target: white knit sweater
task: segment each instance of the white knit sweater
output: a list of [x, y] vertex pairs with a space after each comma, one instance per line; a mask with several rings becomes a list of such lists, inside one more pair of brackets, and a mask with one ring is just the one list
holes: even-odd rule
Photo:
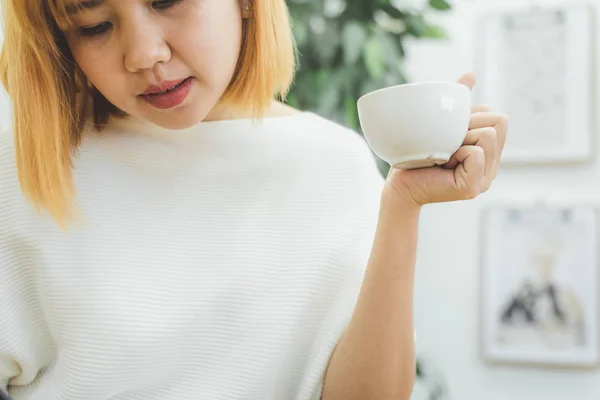
[[318, 399], [327, 363], [352, 314], [372, 244], [383, 182], [371, 152], [362, 137], [309, 112], [267, 119], [258, 124], [247, 120], [202, 123], [187, 130], [170, 132], [144, 123], [114, 122], [102, 134], [88, 131], [75, 159], [74, 177], [83, 219], [66, 234], [49, 219], [38, 216], [24, 200], [17, 184], [12, 134], [0, 136], [0, 384], [16, 400], [117, 400]]

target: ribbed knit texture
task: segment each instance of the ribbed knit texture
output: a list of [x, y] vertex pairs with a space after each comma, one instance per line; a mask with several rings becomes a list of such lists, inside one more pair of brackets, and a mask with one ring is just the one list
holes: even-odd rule
[[38, 216], [22, 197], [16, 178], [13, 139], [7, 132], [0, 136], [0, 384], [16, 400], [114, 400], [319, 399], [326, 366], [351, 317], [372, 245], [383, 182], [371, 153], [361, 136], [308, 112], [254, 123], [248, 120], [202, 123], [190, 129], [169, 132], [143, 123], [114, 123], [103, 133], [88, 131], [75, 159], [75, 181], [84, 218], [66, 234], [51, 219]]

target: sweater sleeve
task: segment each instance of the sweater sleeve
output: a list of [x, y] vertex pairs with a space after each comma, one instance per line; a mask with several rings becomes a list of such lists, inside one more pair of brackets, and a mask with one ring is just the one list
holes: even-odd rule
[[327, 357], [327, 361], [320, 372], [320, 378], [315, 389], [309, 398], [313, 400], [320, 400], [322, 396], [324, 381], [330, 359], [349, 325], [357, 302], [370, 255], [378, 221], [381, 196], [385, 183], [385, 179], [378, 167], [375, 155], [371, 151], [364, 139], [353, 132], [349, 134], [347, 158], [344, 164], [343, 172], [353, 178], [343, 194], [344, 202], [349, 208], [348, 220], [353, 221], [348, 233], [352, 244], [351, 249], [344, 256], [344, 278], [340, 280], [336, 298], [328, 314], [326, 329], [333, 333], [325, 345]]
[[7, 391], [8, 386], [28, 385], [34, 380], [49, 358], [52, 343], [44, 320], [37, 289], [36, 280], [35, 261], [37, 257], [33, 244], [17, 232], [23, 228], [19, 215], [23, 212], [23, 203], [16, 178], [13, 153], [8, 147], [6, 136], [0, 136], [0, 389]]
[[33, 382], [40, 371], [47, 362], [51, 349], [48, 330], [45, 325], [39, 301], [32, 269], [32, 262], [33, 256], [26, 245], [18, 243], [17, 239], [9, 237], [0, 228], [0, 363], [0, 387], [7, 392], [8, 385], [27, 385]]

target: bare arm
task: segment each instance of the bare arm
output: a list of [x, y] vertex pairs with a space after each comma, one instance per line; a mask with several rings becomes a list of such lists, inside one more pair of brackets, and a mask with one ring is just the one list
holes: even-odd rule
[[[382, 198], [378, 223], [372, 250], [356, 307], [348, 327], [333, 354], [326, 372], [322, 400], [384, 399], [403, 400], [410, 399], [416, 373], [413, 328], [413, 297], [415, 264], [420, 207], [425, 204], [472, 199], [487, 191], [496, 177], [508, 129], [507, 115], [494, 113], [486, 106], [474, 106], [468, 131], [464, 142], [444, 168], [430, 168], [408, 171], [390, 170]], [[472, 88], [475, 83], [475, 76], [467, 73], [458, 81]]]
[[383, 399], [401, 400], [410, 398], [415, 377], [414, 331], [413, 326], [413, 287], [420, 207], [413, 203], [401, 201], [398, 196], [388, 194], [384, 191], [374, 243], [358, 301], [348, 328], [333, 354], [326, 374], [322, 400]]

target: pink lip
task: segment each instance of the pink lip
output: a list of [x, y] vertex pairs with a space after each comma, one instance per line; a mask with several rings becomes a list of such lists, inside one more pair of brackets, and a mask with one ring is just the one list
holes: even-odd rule
[[[139, 96], [149, 104], [158, 109], [164, 110], [173, 108], [179, 106], [186, 100], [192, 89], [193, 79], [192, 77], [177, 81], [166, 81], [160, 84], [162, 85], [148, 88], [147, 93]], [[168, 89], [165, 93], [164, 91]]]
[[185, 79], [166, 81], [159, 83], [159, 85], [152, 85], [147, 88], [145, 92], [142, 93], [142, 95], [149, 95], [159, 93], [178, 85], [182, 83], [186, 78]]

